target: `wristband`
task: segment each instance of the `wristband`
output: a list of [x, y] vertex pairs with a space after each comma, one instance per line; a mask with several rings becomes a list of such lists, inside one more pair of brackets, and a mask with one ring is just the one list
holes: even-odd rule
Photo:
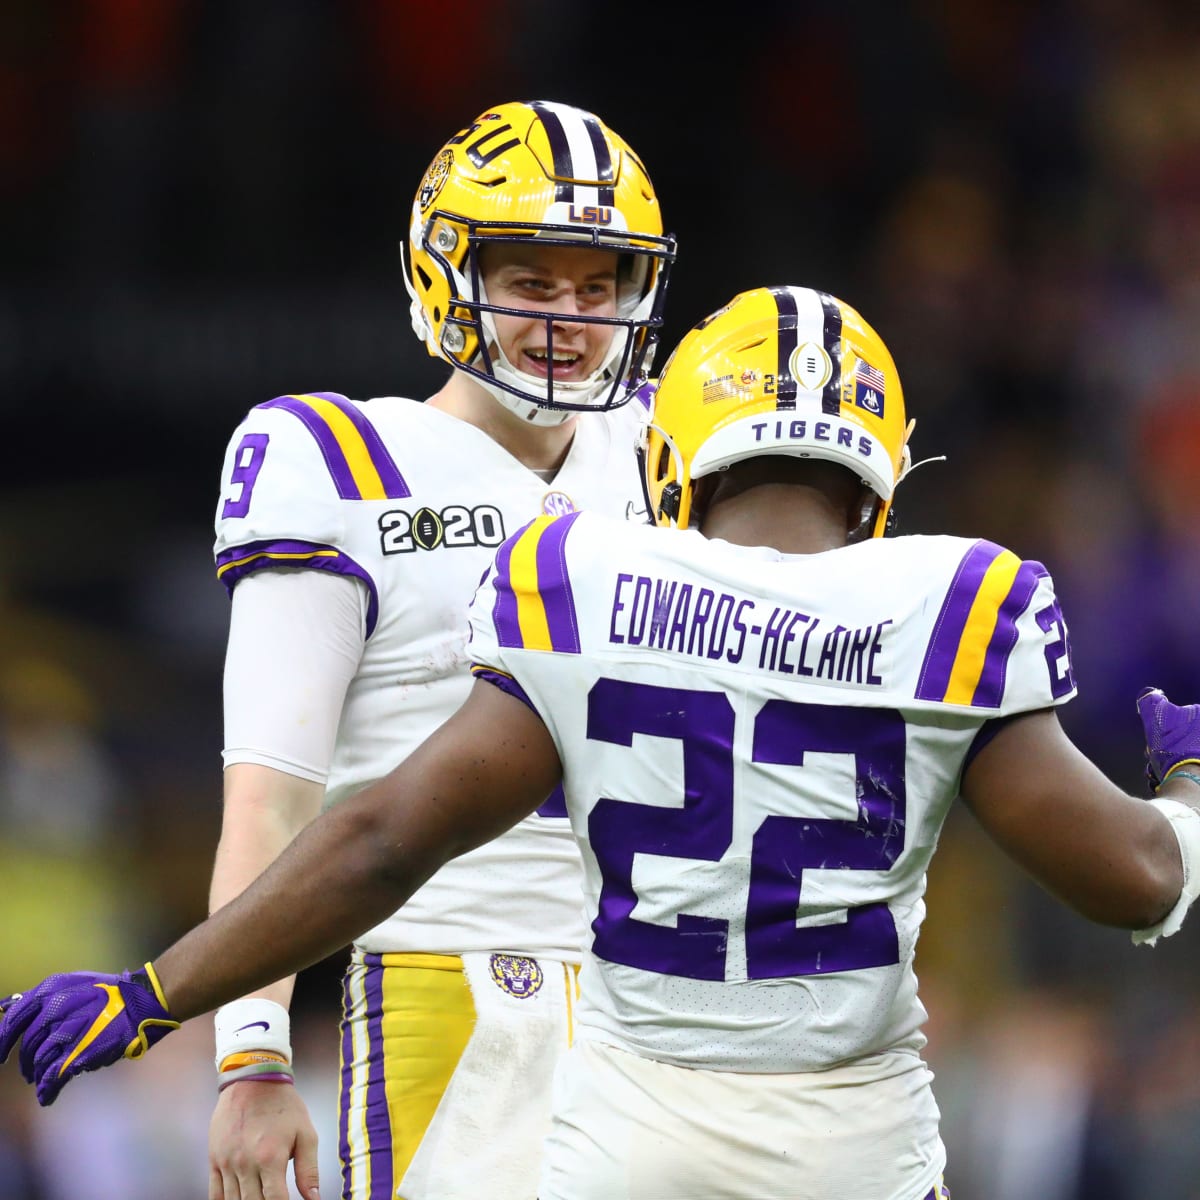
[[272, 1051], [243, 1051], [228, 1055], [218, 1065], [219, 1072], [223, 1073], [243, 1067], [260, 1063], [282, 1064], [287, 1067], [286, 1059], [279, 1053]]
[[1200, 785], [1200, 773], [1181, 769], [1186, 766], [1195, 766], [1200, 768], [1200, 760], [1187, 759], [1177, 764], [1168, 771], [1159, 786], [1159, 790], [1170, 780], [1176, 778], [1185, 778], [1196, 784]]
[[266, 1062], [254, 1064], [226, 1071], [219, 1076], [218, 1093], [237, 1082], [247, 1081], [294, 1084], [294, 1075], [290, 1068], [282, 1064]]
[[1200, 889], [1200, 812], [1188, 805], [1168, 798], [1156, 798], [1146, 802], [1158, 809], [1168, 820], [1179, 845], [1184, 877], [1184, 881], [1178, 901], [1162, 920], [1154, 926], [1132, 932], [1131, 937], [1134, 945], [1145, 944], [1153, 946], [1159, 938], [1171, 936], [1182, 926], [1185, 915]]
[[290, 1043], [290, 1019], [287, 1009], [276, 1002], [260, 998], [243, 998], [221, 1007], [215, 1015], [215, 1064], [219, 1072], [230, 1056], [254, 1052], [268, 1052], [280, 1056], [285, 1066], [292, 1063], [292, 1051]]

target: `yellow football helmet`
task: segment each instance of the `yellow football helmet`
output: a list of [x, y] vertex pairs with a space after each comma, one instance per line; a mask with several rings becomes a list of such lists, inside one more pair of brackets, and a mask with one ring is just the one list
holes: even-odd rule
[[910, 467], [903, 393], [893, 359], [879, 336], [852, 307], [837, 298], [809, 288], [784, 286], [745, 291], [694, 327], [672, 352], [659, 381], [644, 453], [645, 478], [652, 514], [659, 525], [685, 528], [693, 523], [692, 500], [695, 481], [741, 460], [760, 455], [787, 455], [831, 460], [854, 470], [879, 499], [868, 515], [872, 537], [884, 534], [895, 488]]
[[[405, 276], [410, 295], [413, 326], [429, 353], [474, 376], [502, 403], [531, 423], [558, 424], [577, 411], [620, 407], [648, 371], [659, 334], [669, 269], [675, 257], [675, 238], [664, 235], [658, 200], [642, 163], [623, 140], [591, 113], [558, 102], [506, 103], [486, 111], [446, 143], [426, 171], [413, 204]], [[572, 321], [609, 325], [615, 329], [607, 359], [587, 381], [571, 382], [537, 377], [518, 371], [502, 354], [491, 314], [520, 311], [489, 305], [480, 271], [478, 248], [489, 241], [518, 241], [530, 238], [549, 245], [585, 246], [620, 252], [617, 316], [572, 316]], [[546, 314], [548, 339], [554, 318]]]

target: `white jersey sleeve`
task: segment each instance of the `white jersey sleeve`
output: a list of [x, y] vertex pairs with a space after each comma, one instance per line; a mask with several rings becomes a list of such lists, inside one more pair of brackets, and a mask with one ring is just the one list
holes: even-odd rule
[[321, 784], [327, 783], [345, 694], [357, 670], [364, 646], [365, 590], [352, 581], [320, 571], [258, 571], [242, 579], [233, 595], [223, 683], [224, 708], [224, 767], [243, 762], [263, 765]]
[[913, 969], [928, 864], [972, 747], [989, 721], [1063, 702], [1075, 693], [1065, 626], [1046, 569], [991, 543], [945, 537], [884, 539], [802, 557], [708, 541], [696, 533], [624, 527], [586, 513], [536, 521], [502, 547], [472, 604], [473, 671], [524, 698], [547, 724], [562, 757], [568, 814], [583, 854], [592, 945], [584, 970], [579, 1034], [681, 1066], [744, 1071], [819, 1071], [875, 1053], [920, 1050], [924, 1018]]
[[347, 547], [346, 501], [400, 499], [410, 494], [385, 444], [360, 407], [335, 392], [280, 396], [253, 409], [235, 432], [227, 448], [222, 477], [223, 491], [217, 507], [215, 552], [217, 574], [231, 594], [239, 579], [264, 568], [296, 567], [334, 572], [360, 579], [370, 594], [368, 636], [374, 627], [378, 586], [367, 567]]

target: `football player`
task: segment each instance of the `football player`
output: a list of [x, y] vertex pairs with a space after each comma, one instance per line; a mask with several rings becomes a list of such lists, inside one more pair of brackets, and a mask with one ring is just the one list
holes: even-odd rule
[[[746, 291], [687, 334], [661, 376], [643, 453], [646, 495], [659, 529], [586, 512], [540, 517], [503, 543], [470, 608], [474, 685], [461, 709], [391, 774], [311, 824], [252, 888], [137, 973], [60, 975], [0, 1004], [0, 1057], [20, 1043], [21, 1070], [47, 1104], [75, 1074], [142, 1053], [177, 1023], [325, 955], [412, 896], [443, 863], [509, 831], [560, 784], [584, 864], [584, 894], [591, 931], [572, 1048], [560, 1059], [537, 1193], [541, 1200], [728, 1200], [769, 1197], [935, 1200], [949, 1196], [913, 963], [927, 870], [949, 807], [959, 795], [1004, 852], [1077, 912], [1150, 944], [1178, 930], [1200, 884], [1200, 705], [1178, 706], [1152, 688], [1137, 698], [1154, 798], [1145, 802], [1118, 789], [1066, 737], [1055, 711], [1076, 694], [1066, 625], [1046, 568], [987, 541], [942, 536], [886, 537], [895, 489], [909, 469], [908, 424], [899, 376], [882, 340], [850, 305], [819, 291], [787, 286]], [[492, 970], [527, 992], [548, 983], [493, 959]]]
[[[215, 911], [244, 889], [317, 812], [382, 776], [456, 709], [469, 691], [466, 609], [474, 589], [501, 542], [535, 516], [587, 509], [647, 520], [635, 453], [647, 412], [644, 402], [626, 403], [650, 366], [674, 251], [647, 170], [625, 141], [591, 113], [558, 102], [498, 104], [456, 133], [434, 157], [416, 192], [403, 251], [414, 329], [429, 351], [452, 367], [444, 387], [422, 403], [396, 396], [360, 401], [325, 392], [279, 396], [251, 410], [229, 443], [216, 519], [216, 571], [233, 597], [225, 677], [225, 808], [209, 898]], [[552, 1067], [572, 1028], [577, 967], [586, 931], [579, 902], [579, 863], [560, 795], [547, 790], [535, 812], [500, 839], [440, 871], [400, 913], [386, 914], [356, 941], [344, 982], [340, 1138], [345, 1194], [358, 1200], [475, 1197], [483, 1178], [496, 1200], [525, 1200], [533, 1190]], [[289, 979], [221, 1009], [216, 1018], [216, 1061], [222, 1087], [211, 1127], [211, 1200], [284, 1197], [289, 1156], [303, 1188], [315, 1181], [314, 1130], [295, 1089], [237, 1074], [248, 1065], [290, 1064]]]

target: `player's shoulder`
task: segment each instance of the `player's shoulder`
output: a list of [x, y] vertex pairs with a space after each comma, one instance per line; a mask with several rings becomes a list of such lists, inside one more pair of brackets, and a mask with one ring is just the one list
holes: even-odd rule
[[967, 589], [987, 584], [993, 590], [1004, 584], [1012, 585], [1019, 579], [1024, 586], [1050, 577], [1047, 568], [1038, 560], [1024, 558], [1014, 550], [985, 538], [972, 538], [953, 535], [907, 535], [873, 540], [863, 545], [874, 569], [887, 570], [893, 579], [907, 577], [926, 591], [936, 591], [951, 587]]
[[341, 499], [385, 499], [409, 495], [402, 470], [404, 425], [419, 421], [420, 403], [396, 397], [357, 401], [337, 392], [299, 392], [280, 395], [251, 407], [233, 433], [226, 449], [226, 480], [264, 469], [264, 487], [277, 486], [291, 490], [302, 478], [308, 486]]
[[897, 583], [896, 596], [908, 596], [912, 630], [919, 633], [919, 670], [913, 695], [917, 701], [1011, 713], [1062, 702], [1075, 693], [1067, 632], [1050, 573], [1040, 560], [1022, 557], [1012, 549], [985, 538], [919, 537], [891, 539], [898, 570], [887, 573], [888, 581]]

